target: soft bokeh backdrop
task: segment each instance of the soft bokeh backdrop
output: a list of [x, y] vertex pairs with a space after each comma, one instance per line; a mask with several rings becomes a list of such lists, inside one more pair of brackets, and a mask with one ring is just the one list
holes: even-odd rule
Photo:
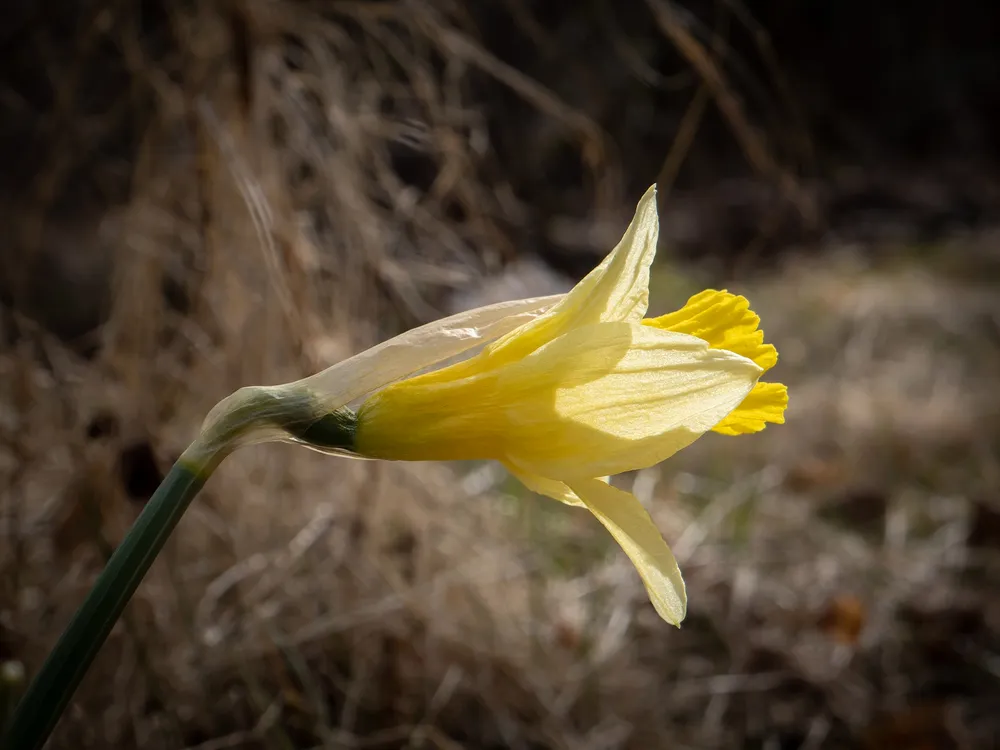
[[196, 749], [391, 748], [582, 750], [674, 748], [982, 748], [1000, 746], [1000, 232], [998, 23], [988, 2], [910, 3], [905, 14], [879, 4], [640, 0], [627, 2], [390, 0], [10, 1], [0, 31], [0, 713], [12, 704], [155, 486], [214, 403], [241, 385], [291, 381], [416, 324], [480, 303], [565, 290], [613, 247], [647, 184], [659, 182], [663, 239], [651, 289], [651, 312], [666, 312], [709, 285], [748, 295], [782, 357], [774, 376], [790, 386], [788, 423], [745, 438], [710, 435], [660, 467], [619, 478], [644, 501], [678, 555], [690, 586], [690, 616], [679, 631], [657, 619], [630, 564], [590, 515], [531, 495], [496, 466], [349, 462], [282, 445], [247, 449], [229, 458], [188, 513], [95, 664], [53, 738], [52, 748]]

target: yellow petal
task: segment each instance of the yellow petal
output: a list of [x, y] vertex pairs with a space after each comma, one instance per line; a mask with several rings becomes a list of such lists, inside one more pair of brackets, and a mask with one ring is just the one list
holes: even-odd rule
[[478, 346], [488, 343], [516, 328], [536, 319], [565, 295], [547, 296], [499, 303], [460, 313], [408, 331], [289, 386], [302, 386], [315, 393], [330, 410], [335, 409], [401, 378]]
[[655, 184], [646, 191], [640, 200], [633, 218], [620, 242], [606, 258], [542, 317], [492, 343], [484, 353], [496, 365], [521, 358], [545, 343], [575, 328], [610, 321], [640, 321], [645, 314], [648, 303], [649, 268], [655, 255], [659, 230]]
[[729, 351], [710, 349], [703, 339], [632, 323], [601, 323], [571, 331], [520, 361], [444, 382], [422, 376], [391, 385], [368, 398], [358, 412], [355, 448], [365, 456], [396, 460], [502, 460], [523, 473], [565, 480], [603, 476], [655, 465], [715, 426], [747, 396], [762, 371], [756, 364]]
[[639, 202], [634, 216], [621, 241], [599, 266], [592, 271], [556, 304], [552, 305], [544, 314], [496, 339], [473, 358], [420, 376], [421, 385], [458, 381], [521, 359], [548, 342], [573, 329], [602, 322], [627, 320], [637, 322], [644, 316], [648, 302], [649, 267], [655, 255], [659, 228], [655, 185], [650, 187]]
[[763, 383], [759, 382], [738, 407], [712, 429], [716, 432], [728, 435], [736, 435], [757, 432], [763, 430], [767, 423], [784, 424], [784, 414], [788, 401], [787, 389], [785, 385], [776, 383]]
[[572, 481], [570, 486], [591, 512], [609, 531], [636, 567], [657, 613], [670, 624], [679, 625], [686, 615], [686, 593], [684, 581], [674, 556], [647, 512], [633, 495], [593, 479]]
[[762, 370], [751, 361], [727, 351], [712, 349], [700, 338], [631, 323], [606, 323], [573, 330], [521, 361], [500, 370], [495, 384], [496, 392], [485, 399], [496, 407], [483, 412], [483, 405], [468, 401], [451, 401], [455, 410], [479, 411], [478, 425], [493, 419], [503, 419], [505, 457], [523, 471], [564, 480], [615, 474], [654, 465], [686, 446], [713, 427], [742, 402], [756, 382]]
[[777, 352], [772, 345], [763, 343], [763, 332], [758, 330], [759, 318], [749, 307], [749, 303], [745, 297], [733, 295], [726, 291], [706, 290], [690, 298], [683, 308], [672, 313], [643, 321], [645, 325], [665, 330], [689, 334], [703, 339], [713, 348], [728, 350], [752, 360], [766, 371], [777, 363]]
[[358, 410], [354, 447], [363, 456], [391, 460], [473, 460], [502, 459], [506, 422], [503, 403], [496, 384], [497, 374], [490, 369], [464, 378], [439, 382], [426, 375], [392, 384], [368, 397]]
[[[516, 478], [531, 491], [573, 506], [582, 506], [583, 504], [579, 497], [565, 483], [543, 477], [533, 473], [520, 470], [509, 463], [505, 463], [505, 468]], [[605, 483], [609, 482], [609, 477], [602, 477], [597, 480]]]

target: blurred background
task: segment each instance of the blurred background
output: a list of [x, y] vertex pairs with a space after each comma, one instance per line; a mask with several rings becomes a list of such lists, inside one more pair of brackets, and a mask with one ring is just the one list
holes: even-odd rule
[[615, 480], [641, 497], [677, 553], [688, 582], [691, 612], [679, 631], [657, 619], [627, 559], [590, 515], [531, 495], [496, 466], [349, 462], [278, 444], [245, 450], [228, 459], [190, 510], [109, 640], [55, 734], [52, 748], [373, 748], [576, 750], [671, 748], [1000, 748], [1000, 230], [1000, 18], [988, 2], [798, 3], [781, 0], [495, 0], [467, 4], [456, 0], [7, 0], [0, 30], [0, 711], [14, 702], [143, 504], [213, 404], [241, 385], [294, 380], [419, 323], [477, 304], [567, 289], [615, 245], [645, 187], [658, 181], [663, 239], [652, 278], [651, 313], [667, 312], [706, 286], [748, 295], [782, 357], [773, 377], [790, 386], [788, 423], [742, 439], [711, 434], [661, 466]]

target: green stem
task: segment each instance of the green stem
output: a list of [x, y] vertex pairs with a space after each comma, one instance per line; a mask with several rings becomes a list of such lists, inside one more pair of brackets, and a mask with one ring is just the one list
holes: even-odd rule
[[122, 542], [113, 554], [88, 595], [17, 705], [0, 745], [5, 750], [40, 750], [128, 602], [183, 514], [221, 459], [220, 455], [209, 460], [188, 461], [183, 457], [170, 470]]
[[240, 445], [279, 439], [292, 440], [329, 453], [352, 452], [357, 418], [348, 408], [329, 409], [314, 393], [293, 384], [283, 386], [242, 388], [219, 403], [209, 414], [199, 436], [172, 467], [118, 548], [16, 707], [0, 746], [1, 750], [40, 750], [142, 579], [193, 499], [223, 458]]

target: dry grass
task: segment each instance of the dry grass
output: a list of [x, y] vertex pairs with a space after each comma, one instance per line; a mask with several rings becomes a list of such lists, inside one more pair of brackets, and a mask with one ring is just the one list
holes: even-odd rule
[[[653, 615], [633, 570], [588, 516], [527, 495], [491, 466], [395, 465], [330, 459], [286, 446], [249, 449], [229, 460], [189, 514], [92, 672], [59, 734], [58, 747], [562, 747], [903, 746], [908, 731], [938, 747], [985, 747], [998, 729], [989, 708], [1000, 695], [995, 585], [998, 404], [989, 376], [998, 369], [996, 349], [981, 344], [996, 332], [996, 303], [985, 285], [932, 277], [913, 265], [871, 270], [850, 253], [796, 264], [737, 287], [755, 299], [783, 356], [780, 372], [795, 396], [786, 425], [752, 438], [709, 437], [662, 467], [623, 479], [650, 507], [688, 573], [692, 612], [680, 632], [666, 627]], [[4, 580], [13, 596], [3, 615], [9, 650], [32, 665], [39, 660], [135, 511], [117, 480], [115, 463], [125, 437], [86, 439], [85, 426], [96, 410], [121, 414], [139, 393], [92, 365], [42, 370], [30, 356], [4, 356], [4, 379], [24, 390], [3, 411], [24, 416], [4, 461], [5, 523]], [[213, 394], [220, 373], [254, 352], [234, 345], [193, 361], [175, 387], [175, 413], [146, 429], [163, 462], [180, 449]], [[698, 280], [662, 266], [658, 306], [668, 307]]]
[[[491, 466], [400, 465], [332, 459], [283, 445], [247, 449], [227, 461], [185, 519], [88, 677], [55, 736], [54, 748], [307, 748], [987, 747], [1000, 735], [993, 708], [1000, 699], [1000, 614], [996, 602], [1000, 420], [995, 283], [930, 260], [964, 256], [973, 269], [996, 266], [991, 239], [960, 239], [945, 247], [874, 265], [868, 248], [846, 248], [736, 279], [728, 287], [750, 296], [783, 357], [777, 373], [793, 393], [788, 424], [749, 438], [707, 437], [663, 466], [621, 479], [647, 503], [683, 563], [690, 589], [691, 615], [679, 632], [657, 620], [630, 565], [589, 516], [531, 496]], [[115, 263], [114, 305], [96, 357], [86, 361], [23, 319], [18, 347], [0, 353], [0, 524], [0, 656], [36, 667], [134, 516], [150, 481], [134, 458], [148, 445], [161, 468], [179, 454], [212, 404], [239, 385], [295, 378], [442, 309], [462, 289], [512, 256], [519, 206], [480, 148], [486, 127], [464, 88], [477, 69], [516, 89], [579, 142], [606, 210], [628, 213], [596, 125], [473, 44], [461, 10], [442, 4], [340, 3], [326, 16], [292, 5], [260, 5], [239, 20], [204, 9], [174, 19], [192, 47], [181, 57], [184, 86], [141, 58], [142, 46], [122, 37], [131, 65], [154, 85], [159, 106], [138, 161], [130, 198], [104, 223]], [[667, 309], [710, 281], [697, 269], [662, 264], [654, 284], [654, 308]], [[238, 58], [241, 33], [251, 35], [254, 66], [207, 70], [207, 61]], [[419, 189], [399, 179], [402, 152], [411, 168], [432, 174]]]

